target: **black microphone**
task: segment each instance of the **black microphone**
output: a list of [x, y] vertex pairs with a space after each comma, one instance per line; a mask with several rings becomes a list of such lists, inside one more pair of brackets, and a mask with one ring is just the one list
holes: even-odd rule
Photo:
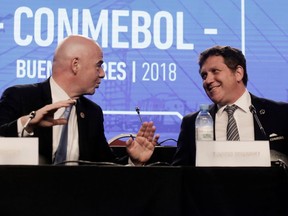
[[135, 107], [135, 109], [137, 113], [141, 123], [143, 123], [140, 113], [140, 109], [137, 105], [137, 107]]
[[256, 108], [251, 104], [249, 107], [250, 111], [253, 115], [262, 133], [265, 137], [267, 140], [267, 136], [263, 126], [262, 125], [258, 117], [256, 110]]
[[274, 165], [279, 166], [284, 168], [286, 171], [288, 167], [288, 157], [284, 154], [278, 151], [272, 149], [270, 150], [271, 164]]
[[24, 131], [27, 127], [30, 122], [36, 115], [36, 111], [32, 111], [29, 115], [29, 117], [24, 126], [21, 133], [21, 137], [23, 137], [24, 133]]
[[[140, 120], [141, 124], [143, 123], [140, 113], [140, 109], [137, 105], [137, 107], [135, 107], [135, 109], [137, 113]], [[155, 145], [159, 146], [161, 145], [157, 142], [157, 144]], [[166, 141], [167, 140], [163, 141], [162, 143]], [[131, 135], [130, 134], [130, 136], [131, 136]]]

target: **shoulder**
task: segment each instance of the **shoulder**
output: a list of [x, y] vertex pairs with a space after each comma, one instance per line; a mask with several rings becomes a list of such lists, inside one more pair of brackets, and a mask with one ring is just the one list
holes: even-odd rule
[[[183, 120], [187, 121], [191, 120], [195, 120], [197, 116], [200, 111], [201, 110], [195, 110], [195, 111], [188, 114], [183, 117]], [[216, 111], [217, 113], [217, 108], [216, 104], [210, 104], [209, 107], [209, 111], [212, 116], [215, 115]]]
[[197, 114], [198, 116], [199, 111], [194, 111], [196, 112], [192, 112], [184, 116], [183, 119], [187, 119], [196, 118]]
[[47, 88], [51, 88], [49, 87], [49, 83], [46, 84], [46, 80], [45, 82], [39, 83], [28, 84], [16, 85], [9, 87], [2, 93], [5, 94], [26, 94], [30, 93], [34, 95], [38, 93], [39, 93], [39, 89], [43, 87], [47, 86]]
[[36, 88], [37, 84], [24, 84], [22, 85], [16, 85], [8, 87], [4, 92], [16, 92], [20, 91], [19, 92], [32, 90], [32, 89]]
[[93, 101], [89, 99], [84, 96], [81, 96], [79, 99], [79, 100], [81, 107], [85, 108], [86, 109], [90, 109], [97, 110], [102, 112], [102, 108], [96, 103]]
[[252, 103], [255, 106], [256, 110], [268, 111], [269, 113], [271, 112], [276, 113], [274, 112], [281, 113], [288, 113], [288, 104], [287, 102], [271, 100], [272, 99], [262, 98], [251, 95]]
[[47, 99], [51, 98], [50, 90], [49, 86], [47, 89], [40, 87], [44, 84], [38, 83], [34, 83], [36, 84], [28, 84], [18, 85], [12, 86], [6, 89], [2, 94], [1, 99], [7, 101], [13, 101], [16, 103], [25, 102], [28, 104], [36, 104], [43, 105], [38, 103], [41, 101], [46, 101], [50, 102], [52, 101]]
[[194, 111], [196, 112], [192, 112], [184, 116], [182, 120], [182, 124], [193, 124], [191, 123], [196, 121], [195, 120], [199, 112], [200, 111]]
[[283, 101], [276, 101], [271, 99], [258, 97], [251, 94], [251, 96], [252, 104], [266, 106], [271, 108], [276, 107], [281, 107], [285, 108], [285, 107], [287, 108], [288, 107], [288, 103]]

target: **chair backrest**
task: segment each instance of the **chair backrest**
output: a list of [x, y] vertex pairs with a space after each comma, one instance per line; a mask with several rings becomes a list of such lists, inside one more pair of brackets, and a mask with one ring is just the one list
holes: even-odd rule
[[[164, 163], [168, 164], [172, 163], [173, 157], [176, 151], [176, 146], [175, 142], [177, 142], [176, 140], [172, 139], [168, 139], [161, 142], [159, 143], [162, 144], [168, 142], [172, 142], [170, 143], [174, 145], [172, 146], [155, 146], [155, 148], [153, 154], [150, 159], [147, 163], [148, 164], [160, 163], [162, 166]], [[122, 157], [127, 155], [126, 146], [126, 142], [131, 136], [132, 135], [135, 139], [136, 135], [137, 134], [119, 134], [108, 141], [109, 146], [113, 149], [114, 153], [119, 157]]]

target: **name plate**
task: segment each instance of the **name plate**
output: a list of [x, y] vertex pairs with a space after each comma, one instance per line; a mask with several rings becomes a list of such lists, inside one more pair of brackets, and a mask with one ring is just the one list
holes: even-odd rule
[[0, 164], [3, 165], [38, 165], [39, 161], [38, 144], [38, 138], [31, 137], [19, 138], [7, 138], [1, 137], [0, 140]]
[[223, 166], [225, 167], [230, 166], [234, 167], [241, 166], [267, 167], [271, 166], [270, 157], [270, 152], [269, 141], [196, 141], [196, 166], [207, 166], [211, 167], [216, 166]]

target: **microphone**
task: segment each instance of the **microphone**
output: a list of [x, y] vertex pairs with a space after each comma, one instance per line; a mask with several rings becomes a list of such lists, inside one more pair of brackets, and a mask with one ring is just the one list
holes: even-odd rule
[[27, 127], [30, 122], [36, 115], [36, 111], [32, 111], [29, 115], [29, 117], [24, 126], [21, 133], [21, 137], [23, 137], [24, 133], [24, 131]]
[[274, 165], [279, 166], [284, 168], [286, 170], [288, 167], [288, 157], [284, 154], [278, 151], [272, 149], [270, 150], [271, 164]]
[[258, 117], [256, 110], [256, 108], [251, 104], [249, 107], [250, 112], [252, 113], [257, 123], [257, 124], [259, 127], [262, 133], [265, 137], [267, 140], [267, 136], [263, 126], [262, 125]]
[[140, 109], [137, 105], [137, 107], [135, 107], [135, 109], [137, 113], [141, 123], [143, 123], [140, 113]]
[[[137, 105], [137, 107], [135, 107], [135, 109], [137, 113], [140, 120], [141, 124], [143, 123], [140, 113], [140, 109]], [[156, 146], [161, 146], [159, 145], [167, 140], [164, 141], [160, 143], [157, 142]], [[131, 135], [130, 134], [130, 136], [131, 136]], [[133, 140], [133, 137], [132, 138]]]

